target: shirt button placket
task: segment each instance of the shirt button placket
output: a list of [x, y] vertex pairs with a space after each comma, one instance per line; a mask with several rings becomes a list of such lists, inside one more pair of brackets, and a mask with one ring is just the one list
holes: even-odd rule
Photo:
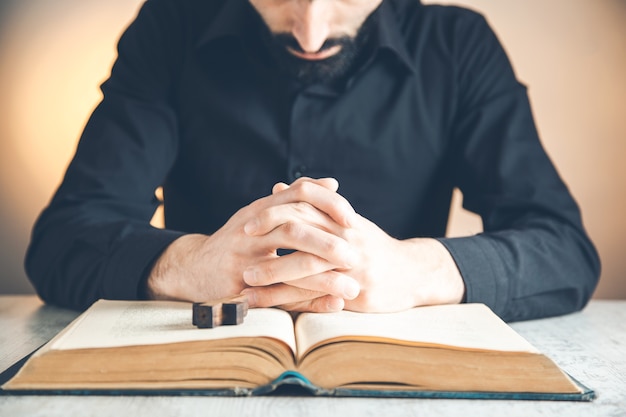
[[294, 181], [299, 178], [307, 175], [310, 168], [312, 147], [314, 144], [313, 124], [311, 120], [315, 118], [311, 112], [311, 101], [313, 98], [305, 94], [301, 93], [295, 97], [291, 111], [290, 130], [290, 137], [287, 172], [290, 181]]
[[297, 179], [306, 175], [306, 166], [302, 165], [298, 166], [299, 167], [294, 168], [292, 174], [294, 179]]

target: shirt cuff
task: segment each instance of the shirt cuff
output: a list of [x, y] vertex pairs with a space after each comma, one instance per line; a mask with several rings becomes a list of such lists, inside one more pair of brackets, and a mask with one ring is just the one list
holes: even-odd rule
[[143, 297], [140, 287], [158, 257], [172, 242], [185, 233], [154, 228], [149, 229], [135, 230], [129, 235], [125, 237], [123, 242], [117, 247], [110, 258], [110, 262], [106, 270], [102, 291], [103, 298], [111, 299], [134, 300]]
[[504, 266], [497, 249], [489, 238], [483, 235], [454, 238], [438, 238], [437, 240], [443, 244], [450, 253], [457, 265], [464, 281], [466, 290], [464, 303], [483, 303], [490, 307], [494, 312], [500, 316], [504, 313], [509, 296], [509, 285]]

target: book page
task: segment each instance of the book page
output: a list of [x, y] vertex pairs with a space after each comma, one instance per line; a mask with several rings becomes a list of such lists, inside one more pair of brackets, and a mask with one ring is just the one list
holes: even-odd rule
[[190, 341], [210, 340], [240, 337], [268, 337], [280, 340], [287, 344], [295, 354], [296, 348], [292, 317], [287, 312], [276, 309], [250, 309], [242, 324], [233, 326], [222, 326], [210, 329], [199, 329], [192, 324], [192, 303], [157, 301], [122, 301], [100, 300], [89, 309], [64, 332], [50, 344], [50, 349], [65, 350], [69, 349], [96, 348], [160, 344]]
[[299, 316], [296, 323], [296, 338], [298, 342], [298, 358], [300, 358], [312, 347], [325, 340], [348, 336], [359, 336], [392, 339], [415, 343], [447, 346], [465, 349], [490, 350], [540, 353], [534, 347], [511, 328], [486, 306], [482, 304], [459, 304], [421, 307], [395, 313], [382, 313], [378, 314], [358, 313], [346, 311], [322, 314], [306, 313]]

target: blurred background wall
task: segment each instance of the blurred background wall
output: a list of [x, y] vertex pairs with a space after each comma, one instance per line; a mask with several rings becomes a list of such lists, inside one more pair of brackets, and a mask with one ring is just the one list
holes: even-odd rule
[[[485, 14], [506, 48], [521, 81], [527, 85], [540, 133], [547, 150], [581, 206], [585, 224], [601, 255], [604, 270], [595, 298], [626, 298], [626, 119], [626, 0], [440, 0], [471, 7]], [[115, 45], [121, 32], [132, 19], [143, 0], [0, 0], [0, 294], [34, 292], [23, 271], [22, 263], [32, 224], [60, 181], [88, 116], [101, 98], [99, 84], [107, 77], [115, 55]], [[480, 232], [480, 220], [458, 208], [462, 196], [456, 194], [449, 235], [462, 235]]]

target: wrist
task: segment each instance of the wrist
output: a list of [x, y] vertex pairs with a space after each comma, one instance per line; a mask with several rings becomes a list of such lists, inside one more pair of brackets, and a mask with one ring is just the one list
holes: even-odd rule
[[430, 238], [412, 239], [413, 247], [412, 259], [419, 263], [415, 269], [423, 275], [423, 281], [424, 285], [415, 285], [415, 293], [416, 305], [458, 304], [464, 300], [465, 294], [465, 284], [461, 274], [451, 254], [438, 240]]
[[152, 300], [167, 299], [166, 295], [168, 291], [164, 287], [164, 278], [166, 275], [167, 266], [168, 262], [166, 253], [173, 243], [171, 243], [154, 262], [150, 271], [144, 280], [142, 289], [144, 298], [148, 300]]
[[183, 300], [187, 298], [184, 294], [184, 290], [180, 285], [183, 280], [179, 279], [179, 275], [186, 269], [185, 255], [191, 251], [191, 246], [203, 235], [184, 235], [170, 243], [156, 260], [146, 278], [143, 289], [146, 299], [158, 300], [169, 299]]
[[462, 302], [465, 296], [465, 284], [459, 269], [451, 254], [442, 243], [435, 239], [428, 239], [433, 246], [433, 250], [437, 253], [436, 257], [438, 266], [436, 275], [441, 282], [441, 292], [436, 294], [440, 297], [439, 304], [457, 304]]

